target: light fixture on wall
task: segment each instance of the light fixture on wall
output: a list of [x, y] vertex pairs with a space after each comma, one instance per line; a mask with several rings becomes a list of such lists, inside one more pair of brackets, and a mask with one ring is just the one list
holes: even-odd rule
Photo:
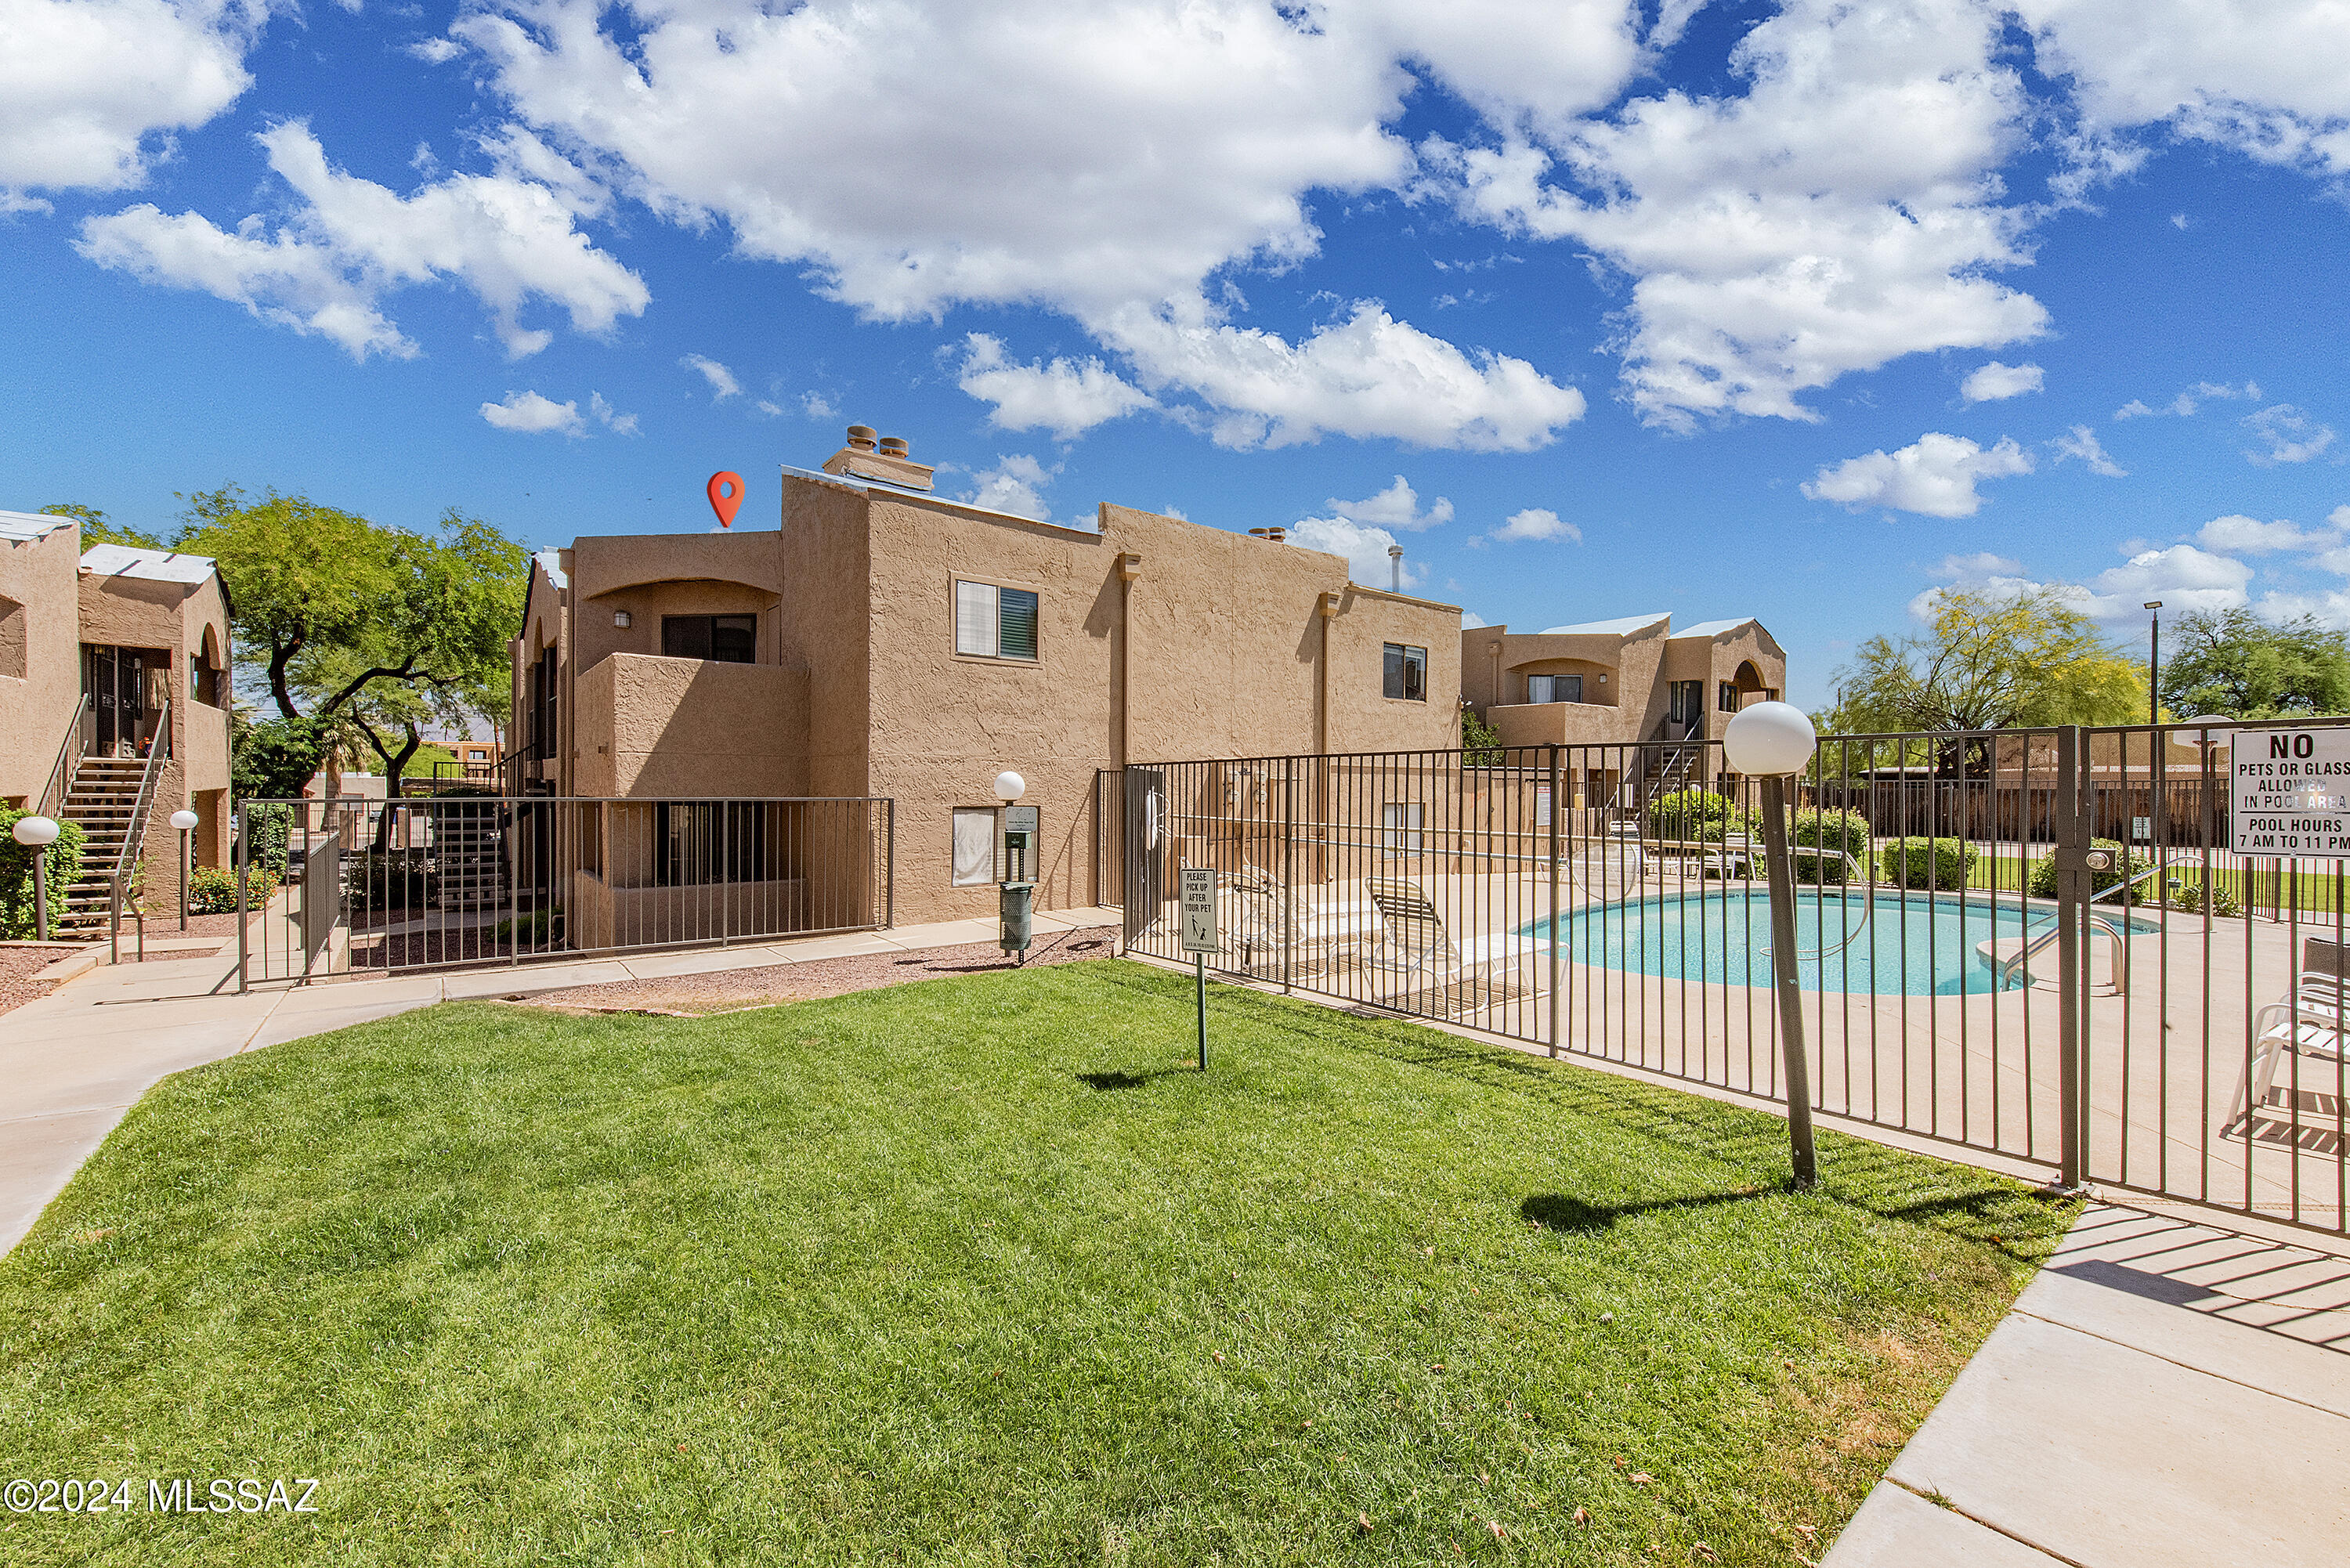
[[613, 626], [618, 628], [629, 628], [632, 625], [632, 617], [630, 612], [624, 609], [613, 611]]

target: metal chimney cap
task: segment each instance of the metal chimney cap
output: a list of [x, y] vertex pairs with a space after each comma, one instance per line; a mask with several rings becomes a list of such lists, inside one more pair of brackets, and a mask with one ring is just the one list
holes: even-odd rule
[[881, 455], [905, 459], [910, 453], [910, 444], [903, 437], [881, 437], [879, 441], [879, 451]]
[[846, 439], [852, 449], [869, 452], [875, 449], [876, 432], [872, 427], [858, 424], [847, 427]]

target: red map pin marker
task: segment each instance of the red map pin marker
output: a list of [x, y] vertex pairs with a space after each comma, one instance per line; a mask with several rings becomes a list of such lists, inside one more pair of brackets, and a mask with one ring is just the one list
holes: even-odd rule
[[744, 483], [738, 474], [729, 471], [721, 471], [711, 477], [706, 487], [707, 497], [723, 527], [730, 527], [743, 498]]

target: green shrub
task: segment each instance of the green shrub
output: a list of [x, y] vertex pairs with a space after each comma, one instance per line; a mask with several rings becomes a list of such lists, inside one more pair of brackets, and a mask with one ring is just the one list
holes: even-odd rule
[[[523, 944], [525, 949], [543, 948], [561, 941], [563, 919], [560, 912], [543, 908], [519, 919]], [[493, 939], [503, 943], [513, 940], [517, 922], [510, 918], [496, 922], [493, 929]]]
[[[2091, 847], [2111, 852], [2114, 863], [2111, 869], [2091, 872], [2091, 895], [2095, 896], [2147, 869], [2152, 862], [2147, 857], [2128, 851], [2119, 841], [2099, 838], [2091, 840]], [[2026, 888], [2030, 896], [2052, 899], [2058, 897], [2057, 875], [2053, 854], [2033, 863]], [[2107, 902], [2137, 904], [2148, 902], [2153, 897], [2150, 882], [2137, 887], [2123, 897]]]
[[1721, 842], [1730, 834], [1750, 832], [1752, 818], [1728, 797], [1705, 789], [1690, 788], [1660, 795], [1650, 802], [1647, 809], [1648, 827], [1651, 837], [1667, 840]]
[[[234, 913], [238, 906], [234, 871], [217, 867], [198, 867], [189, 876], [189, 912], [192, 914]], [[277, 886], [265, 867], [248, 867], [248, 909], [258, 909], [265, 905]]]
[[[2199, 879], [2183, 882], [2170, 890], [2168, 902], [2171, 908], [2189, 912], [2204, 912], [2205, 885]], [[2242, 915], [2241, 904], [2235, 891], [2225, 883], [2216, 882], [2210, 885], [2210, 913], [2220, 917], [2234, 918]]]
[[[37, 813], [0, 805], [0, 940], [32, 940], [37, 935], [37, 914], [35, 904], [34, 850], [16, 843], [11, 831], [16, 820]], [[58, 836], [43, 853], [51, 935], [57, 936], [67, 911], [67, 892], [80, 873], [84, 839], [79, 825], [60, 820]]]
[[1972, 841], [1951, 837], [1896, 839], [1877, 851], [1882, 877], [1900, 888], [1964, 889], [1979, 852]]
[[1794, 812], [1790, 830], [1791, 844], [1825, 851], [1820, 856], [1794, 855], [1794, 876], [1799, 883], [1836, 885], [1846, 882], [1852, 872], [1852, 865], [1837, 857], [1847, 854], [1862, 867], [1868, 866], [1872, 836], [1866, 820], [1857, 812], [1839, 809], [1804, 808]]
[[419, 911], [429, 904], [437, 888], [437, 878], [426, 870], [424, 856], [414, 852], [370, 850], [345, 857], [343, 864], [346, 888], [356, 908]]
[[282, 882], [286, 876], [292, 823], [292, 807], [285, 805], [258, 805], [247, 803], [243, 806], [244, 830], [247, 841], [246, 863], [254, 868], [265, 868], [276, 882]]

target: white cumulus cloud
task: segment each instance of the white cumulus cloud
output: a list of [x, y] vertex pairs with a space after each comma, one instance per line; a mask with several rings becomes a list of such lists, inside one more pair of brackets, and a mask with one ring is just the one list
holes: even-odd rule
[[171, 133], [204, 125], [229, 108], [252, 82], [243, 60], [256, 40], [267, 5], [187, 0], [0, 0], [0, 213], [47, 206], [32, 191], [125, 190], [143, 183], [152, 159], [169, 151]]
[[2275, 553], [2303, 553], [2327, 549], [2343, 544], [2345, 526], [2350, 524], [2350, 507], [2336, 508], [2324, 529], [2304, 529], [2289, 520], [2280, 519], [2264, 523], [2245, 514], [2222, 515], [2205, 524], [2195, 535], [2198, 542], [2209, 550], [2241, 555], [2261, 555]]
[[1488, 536], [1502, 542], [1541, 541], [1565, 539], [1579, 544], [1583, 540], [1579, 527], [1562, 519], [1551, 509], [1527, 508], [1512, 514]]
[[2264, 444], [2262, 451], [2247, 451], [2245, 454], [2255, 465], [2270, 466], [2304, 462], [2321, 454], [2332, 444], [2335, 434], [2332, 428], [2309, 418], [2291, 404], [2277, 404], [2246, 417], [2241, 422]]
[[2012, 366], [1993, 359], [1979, 368], [1965, 378], [1960, 386], [1961, 397], [1970, 403], [2004, 400], [2043, 389], [2044, 374], [2040, 365], [2029, 363]]
[[2162, 406], [2151, 406], [2142, 400], [2135, 399], [2115, 412], [2116, 420], [2166, 416], [2192, 417], [2206, 401], [2238, 400], [2259, 400], [2262, 393], [2256, 383], [2248, 380], [2240, 387], [2230, 384], [2201, 382], [2181, 391]]
[[432, 37], [410, 46], [405, 52], [413, 57], [429, 64], [438, 65], [447, 63], [463, 53], [463, 46], [451, 39], [443, 37]]
[[632, 413], [620, 413], [598, 391], [591, 391], [590, 412], [598, 422], [617, 434], [636, 435], [639, 433], [639, 417]]
[[227, 232], [192, 212], [169, 216], [149, 202], [83, 221], [78, 248], [87, 258], [164, 286], [197, 289], [245, 306], [265, 319], [329, 337], [359, 359], [373, 352], [404, 356], [416, 350], [379, 309], [383, 296], [400, 288], [447, 278], [462, 282], [481, 299], [510, 356], [523, 358], [546, 347], [553, 334], [521, 324], [524, 306], [541, 298], [564, 308], [578, 332], [603, 333], [620, 317], [640, 314], [650, 297], [640, 279], [576, 230], [576, 209], [556, 188], [504, 168], [491, 175], [459, 174], [421, 187], [409, 197], [333, 168], [305, 121], [285, 121], [258, 135], [271, 167], [302, 201], [295, 214], [274, 231], [258, 213]]
[[1608, 120], [1586, 122], [1550, 149], [1509, 140], [1495, 147], [1459, 148], [1433, 141], [1423, 150], [1430, 169], [1454, 183], [1464, 213], [1513, 231], [1585, 244], [1632, 281], [1621, 351], [1627, 393], [1645, 418], [1676, 429], [1717, 413], [1814, 419], [1798, 394], [1916, 351], [1994, 348], [2041, 334], [2048, 317], [2038, 302], [1988, 275], [2025, 262], [2025, 215], [2002, 204], [1998, 168], [2024, 143], [2028, 98], [2014, 68], [2000, 60], [2001, 20], [1989, 6], [1918, 0], [1857, 6], [1840, 0], [1794, 0], [1745, 35], [1731, 61], [1746, 91], [1720, 97], [1673, 90], [1632, 101]]
[[974, 473], [975, 488], [961, 498], [972, 504], [1043, 522], [1051, 520], [1051, 512], [1042, 493], [1059, 472], [1058, 464], [1048, 469], [1031, 454], [1001, 455], [995, 466]]
[[1971, 440], [1929, 431], [1915, 443], [1889, 453], [1880, 450], [1824, 468], [1800, 487], [1806, 497], [1855, 506], [1874, 505], [1941, 517], [1969, 516], [1979, 509], [1983, 500], [1976, 489], [1979, 481], [2033, 472], [2033, 458], [2012, 440], [2003, 439], [1987, 451]]
[[1461, 0], [1442, 9], [1377, 0], [1296, 13], [1249, 0], [970, 0], [951, 6], [905, 0], [820, 0], [785, 8], [745, 0], [700, 0], [691, 9], [623, 14], [596, 0], [493, 0], [452, 28], [489, 60], [494, 84], [520, 120], [613, 169], [624, 189], [677, 223], [725, 225], [739, 253], [813, 270], [819, 291], [875, 319], [937, 318], [956, 304], [1043, 306], [1078, 320], [1113, 357], [1089, 382], [1084, 359], [1022, 368], [1008, 349], [990, 387], [1004, 417], [1062, 434], [1139, 390], [1227, 445], [1284, 444], [1332, 434], [1470, 450], [1528, 450], [1583, 413], [1583, 398], [1520, 359], [1465, 351], [1367, 306], [1299, 341], [1232, 326], [1205, 286], [1222, 268], [1293, 266], [1320, 248], [1308, 198], [1398, 190], [1414, 175], [1414, 151], [1393, 130], [1422, 70], [1460, 93], [1497, 126], [1559, 126], [1611, 98], [1640, 63], [1635, 9], [1623, 0], [1572, 0], [1532, 12], [1500, 0]]
[[2191, 544], [2179, 544], [2165, 549], [2142, 551], [2131, 556], [2124, 566], [2106, 570], [2089, 580], [2093, 597], [2085, 607], [2093, 614], [2107, 618], [2137, 613], [2147, 599], [2162, 599], [2167, 609], [2214, 611], [2244, 607], [2249, 601], [2246, 590], [2253, 569], [2242, 562], [2203, 550]]
[[1014, 363], [1006, 358], [1002, 340], [984, 333], [968, 334], [957, 384], [969, 396], [994, 405], [989, 422], [1000, 428], [1017, 431], [1045, 429], [1063, 440], [1072, 440], [1088, 429], [1150, 405], [1150, 398], [1106, 367], [1099, 358], [1089, 357], [1077, 361], [1057, 357], [1045, 365]]
[[2048, 444], [2056, 452], [2058, 463], [2073, 458], [2079, 460], [2094, 472], [2106, 477], [2126, 477], [2126, 472], [2104, 450], [2092, 427], [2084, 424], [2071, 426], [2068, 433], [2053, 439]]
[[[1364, 525], [1342, 517], [1308, 517], [1290, 525], [1286, 542], [1300, 547], [1339, 556], [1346, 559], [1350, 581], [1379, 588], [1389, 587], [1393, 573], [1388, 550], [1399, 543], [1394, 534], [1387, 529]], [[1408, 589], [1425, 581], [1426, 571], [1408, 557], [1402, 563], [1401, 585]]]
[[534, 390], [509, 393], [501, 401], [482, 403], [480, 410], [482, 418], [497, 429], [520, 433], [558, 433], [575, 437], [584, 433], [584, 425], [576, 401], [555, 402]]
[[1555, 385], [1523, 359], [1486, 354], [1474, 355], [1395, 319], [1377, 302], [1357, 301], [1348, 314], [1295, 344], [1268, 330], [1231, 327], [1196, 300], [1178, 309], [1120, 309], [1096, 330], [1131, 360], [1145, 389], [1172, 388], [1193, 392], [1209, 409], [1204, 422], [1216, 443], [1233, 448], [1284, 447], [1334, 434], [1362, 439], [1387, 437], [1419, 447], [1521, 452], [1544, 446], [1586, 410], [1581, 391]]
[[1409, 531], [1422, 531], [1450, 522], [1455, 514], [1450, 499], [1439, 496], [1423, 510], [1417, 493], [1402, 475], [1397, 474], [1388, 487], [1364, 500], [1349, 501], [1333, 497], [1324, 503], [1336, 515], [1362, 524]]
[[739, 383], [729, 369], [722, 363], [698, 353], [690, 353], [681, 358], [679, 364], [682, 367], [693, 369], [702, 376], [712, 389], [714, 401], [739, 395], [741, 390]]
[[2339, 67], [2350, 56], [2350, 10], [2334, 0], [2011, 0], [2033, 33], [2042, 70], [2068, 78], [2087, 143], [2124, 140], [2151, 125], [2223, 146], [2254, 159], [2334, 176], [2350, 173], [2350, 78]]

